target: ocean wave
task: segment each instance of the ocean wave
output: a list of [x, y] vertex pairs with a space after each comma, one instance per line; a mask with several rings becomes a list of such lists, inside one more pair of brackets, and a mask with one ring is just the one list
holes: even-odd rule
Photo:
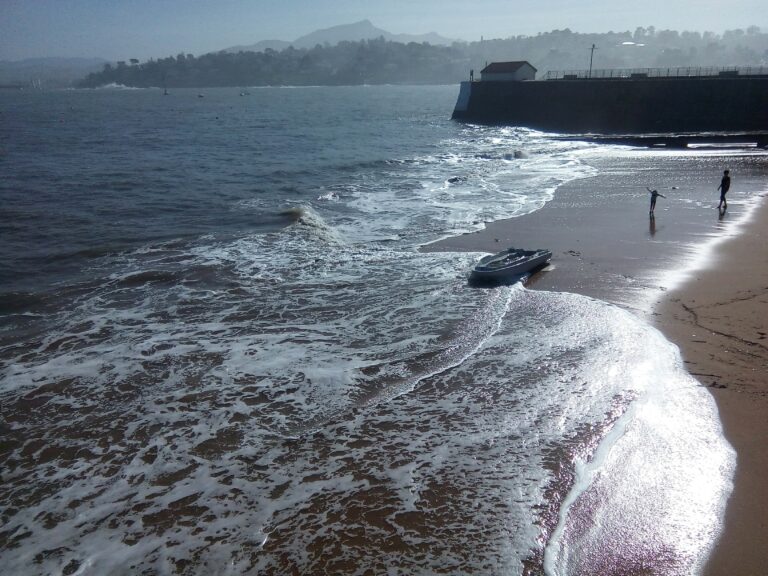
[[184, 277], [184, 273], [180, 271], [152, 270], [143, 271], [129, 274], [118, 281], [119, 286], [131, 287], [140, 286], [146, 284], [162, 284], [169, 285], [177, 283]]
[[289, 218], [293, 223], [292, 227], [288, 230], [300, 230], [308, 233], [313, 237], [331, 243], [342, 243], [343, 239], [337, 230], [331, 225], [317, 212], [307, 205], [295, 206], [284, 209], [280, 214]]
[[98, 90], [124, 90], [128, 91], [141, 90], [147, 90], [147, 88], [136, 87], [132, 86], [128, 86], [121, 84], [112, 82], [107, 84], [101, 85], [93, 89]]
[[27, 312], [34, 310], [46, 304], [47, 300], [46, 296], [42, 294], [30, 292], [6, 292], [0, 294], [0, 315], [9, 315]]

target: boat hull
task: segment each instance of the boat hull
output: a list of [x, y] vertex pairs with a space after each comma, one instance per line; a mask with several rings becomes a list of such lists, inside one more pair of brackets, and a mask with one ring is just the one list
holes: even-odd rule
[[551, 259], [552, 255], [550, 251], [546, 250], [523, 251], [512, 248], [499, 253], [487, 256], [481, 259], [472, 271], [469, 279], [471, 284], [490, 284], [513, 283], [518, 281], [523, 277], [547, 265]]

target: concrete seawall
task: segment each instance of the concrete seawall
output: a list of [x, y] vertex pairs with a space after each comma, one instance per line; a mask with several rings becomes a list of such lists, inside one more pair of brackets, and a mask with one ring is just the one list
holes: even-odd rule
[[768, 75], [734, 77], [687, 77], [596, 79], [570, 79], [496, 82], [488, 81], [462, 83], [459, 101], [453, 115], [455, 119], [476, 122], [506, 124], [564, 133], [628, 134], [768, 131]]

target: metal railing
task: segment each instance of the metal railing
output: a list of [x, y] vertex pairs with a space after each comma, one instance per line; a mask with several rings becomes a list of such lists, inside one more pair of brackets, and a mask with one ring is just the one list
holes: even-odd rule
[[650, 68], [616, 69], [573, 70], [561, 71], [549, 71], [544, 76], [543, 80], [570, 79], [575, 79], [648, 78], [683, 77], [742, 76], [768, 75], [768, 67], [671, 67], [669, 68]]

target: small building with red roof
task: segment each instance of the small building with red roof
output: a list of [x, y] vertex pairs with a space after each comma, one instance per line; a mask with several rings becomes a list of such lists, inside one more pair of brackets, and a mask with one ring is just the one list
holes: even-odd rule
[[511, 61], [509, 62], [493, 62], [481, 70], [481, 81], [514, 81], [535, 80], [536, 68], [526, 61]]

